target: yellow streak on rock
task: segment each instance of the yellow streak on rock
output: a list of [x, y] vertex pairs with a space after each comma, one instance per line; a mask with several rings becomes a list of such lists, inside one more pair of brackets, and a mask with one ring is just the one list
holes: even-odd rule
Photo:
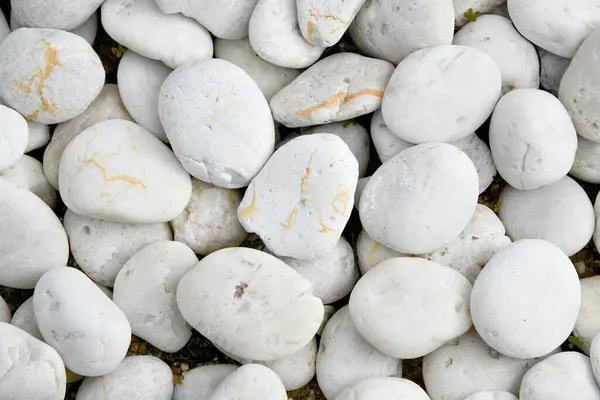
[[384, 96], [384, 92], [379, 90], [367, 88], [354, 93], [349, 94], [346, 92], [339, 92], [335, 94], [330, 98], [314, 106], [296, 112], [296, 115], [307, 118], [312, 120], [312, 114], [316, 111], [322, 109], [326, 109], [339, 108], [344, 104], [351, 101], [360, 96], [367, 95], [379, 97], [380, 99]]
[[379, 90], [371, 89], [367, 88], [352, 94], [347, 95], [344, 99], [343, 103], [346, 103], [352, 100], [357, 97], [364, 95], [368, 95], [375, 96], [381, 98], [383, 98], [384, 92]]
[[340, 215], [347, 216], [349, 211], [348, 202], [350, 198], [350, 190], [346, 189], [338, 193], [337, 193], [332, 202], [331, 205], [334, 211]]
[[297, 215], [298, 215], [298, 209], [294, 206], [288, 215], [284, 224], [285, 231], [286, 230], [291, 230], [295, 224]]
[[375, 241], [367, 256], [367, 260], [369, 264], [373, 264], [373, 258], [375, 255], [377, 250], [381, 245], [380, 243]]
[[314, 10], [310, 9], [309, 12], [310, 16], [315, 19], [323, 19], [327, 20], [330, 19], [344, 24], [347, 22], [346, 20], [336, 16], [332, 14], [324, 14], [316, 13]]
[[307, 193], [308, 195], [308, 190], [307, 186], [308, 184], [308, 180], [311, 174], [311, 167], [316, 150], [314, 150], [310, 155], [308, 164], [303, 175], [302, 174], [300, 186], [301, 200], [300, 200], [302, 204], [305, 204], [308, 200], [306, 197]]
[[119, 181], [123, 181], [128, 183], [132, 185], [138, 185], [146, 189], [147, 189], [146, 185], [139, 179], [129, 175], [123, 174], [116, 175], [111, 177], [108, 177], [107, 173], [104, 167], [92, 158], [85, 158], [84, 162], [92, 165], [99, 169], [102, 175], [103, 179], [105, 185], [112, 182]]
[[247, 218], [249, 217], [255, 212], [256, 208], [256, 189], [254, 183], [252, 186], [253, 194], [253, 196], [252, 200], [248, 206], [238, 211], [238, 217], [241, 219]]
[[335, 230], [325, 224], [322, 218], [321, 212], [319, 209], [318, 213], [318, 217], [319, 219], [320, 229], [317, 231], [320, 233], [325, 233], [336, 232]]

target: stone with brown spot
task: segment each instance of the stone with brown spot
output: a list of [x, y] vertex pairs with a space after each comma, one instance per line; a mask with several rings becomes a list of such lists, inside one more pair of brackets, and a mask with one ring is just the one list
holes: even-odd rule
[[305, 39], [311, 44], [321, 46], [330, 47], [336, 44], [342, 37], [348, 28], [350, 24], [365, 2], [365, 0], [335, 0], [331, 1], [313, 0], [300, 0], [297, 2], [298, 14], [298, 22], [302, 33]]

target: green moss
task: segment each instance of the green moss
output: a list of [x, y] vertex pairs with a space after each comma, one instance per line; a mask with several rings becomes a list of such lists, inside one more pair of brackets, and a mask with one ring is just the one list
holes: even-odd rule
[[481, 14], [482, 13], [478, 11], [474, 11], [472, 10], [474, 9], [470, 8], [463, 14], [466, 21], [471, 22], [475, 22], [478, 16], [479, 17]]

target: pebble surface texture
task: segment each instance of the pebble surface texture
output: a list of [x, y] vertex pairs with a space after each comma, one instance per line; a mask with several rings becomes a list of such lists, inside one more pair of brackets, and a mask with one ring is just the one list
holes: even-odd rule
[[484, 391], [478, 392], [473, 394], [464, 400], [519, 400], [516, 396], [511, 393], [507, 392], [493, 391]]
[[100, 58], [83, 38], [69, 32], [53, 29], [21, 28], [11, 33], [0, 45], [0, 95], [6, 103], [30, 120], [46, 124], [54, 124], [66, 121], [82, 113], [99, 94], [104, 84], [105, 74]]
[[23, 117], [17, 112], [3, 105], [0, 105], [0, 172], [1, 172], [16, 164], [23, 155], [26, 149], [29, 137], [29, 130], [28, 125]]
[[25, 301], [15, 312], [12, 317], [10, 323], [28, 333], [37, 339], [43, 341], [43, 338], [40, 331], [35, 317], [33, 305], [33, 296]]
[[8, 305], [5, 300], [1, 297], [0, 298], [0, 322], [10, 322], [11, 320], [11, 313]]
[[540, 58], [540, 83], [541, 87], [556, 96], [558, 96], [558, 92], [561, 80], [571, 62], [571, 58], [564, 58], [539, 48], [537, 48]]
[[401, 400], [405, 399], [410, 400], [430, 400], [429, 396], [415, 383], [406, 379], [387, 377], [379, 377], [377, 378], [369, 378], [361, 381], [341, 393], [335, 400], [363, 400], [380, 399]]
[[66, 379], [65, 368], [60, 356], [52, 347], [16, 327], [4, 322], [0, 322], [0, 353], [2, 357], [0, 361], [0, 393], [3, 400], [64, 400], [66, 391]]
[[600, 277], [596, 276], [580, 279], [581, 291], [581, 304], [575, 325], [572, 333], [579, 339], [582, 344], [582, 350], [589, 355], [590, 349], [590, 344], [594, 338], [600, 331], [600, 320], [598, 317], [600, 309]]
[[310, 43], [318, 46], [329, 47], [335, 45], [342, 37], [348, 28], [350, 24], [365, 2], [365, 0], [336, 0], [324, 2], [317, 0], [297, 0], [298, 19], [298, 23], [303, 36]]
[[[180, 310], [187, 322], [216, 345], [237, 357], [255, 360], [270, 360], [295, 353], [308, 344], [321, 324], [324, 312], [322, 302], [312, 295], [312, 288], [308, 281], [281, 261], [266, 253], [246, 248], [229, 248], [215, 252], [204, 258], [181, 279], [177, 291], [177, 302]], [[263, 318], [267, 314], [273, 315], [268, 319]]]
[[0, 224], [10, 235], [0, 235], [0, 285], [14, 288], [31, 289], [35, 287], [38, 280], [45, 272], [53, 268], [66, 265], [69, 255], [69, 247], [67, 237], [59, 220], [52, 210], [38, 197], [29, 191], [17, 187], [4, 178], [0, 178], [0, 218]]
[[170, 221], [182, 212], [191, 197], [191, 179], [171, 151], [151, 133], [137, 124], [123, 120], [108, 120], [92, 126], [81, 133], [65, 147], [59, 168], [59, 185], [61, 197], [69, 209], [81, 215], [122, 223], [154, 223]]
[[218, 364], [216, 365], [209, 365], [197, 367], [183, 374], [183, 382], [179, 385], [175, 385], [172, 400], [209, 400], [217, 387], [224, 379], [240, 367], [232, 364]]
[[333, 249], [337, 242], [351, 214], [358, 175], [358, 163], [346, 144], [337, 136], [329, 134], [314, 134], [299, 137], [292, 140], [277, 150], [249, 186], [238, 209], [238, 216], [241, 223], [248, 232], [256, 232], [271, 251], [277, 255], [303, 259], [316, 258]]
[[189, 62], [200, 59], [210, 59], [213, 54], [213, 43], [209, 32], [195, 21], [180, 14], [165, 14], [159, 9], [155, 0], [106, 0], [101, 7], [101, 17], [102, 25], [106, 31], [115, 41], [145, 57], [161, 61], [171, 68], [176, 68]]
[[276, 374], [270, 369], [264, 366], [257, 364], [249, 364], [240, 367], [223, 380], [215, 390], [210, 400], [236, 400], [240, 399], [249, 400], [286, 400], [287, 396], [284, 385]]
[[600, 143], [591, 141], [581, 136], [578, 136], [578, 145], [574, 162], [569, 173], [572, 176], [585, 182], [596, 184], [600, 184]]
[[548, 242], [536, 239], [525, 239], [513, 243], [500, 251], [490, 260], [479, 276], [474, 285], [471, 297], [471, 313], [475, 327], [484, 340], [493, 348], [504, 355], [525, 359], [546, 355], [565, 341], [574, 327], [581, 301], [581, 291], [578, 276], [570, 260], [559, 248]]
[[52, 28], [64, 30], [71, 30], [80, 26], [98, 9], [104, 0], [11, 0], [12, 11], [11, 18], [15, 18], [18, 23], [25, 26], [43, 28]]
[[476, 207], [479, 188], [477, 172], [473, 164], [464, 152], [451, 145], [443, 143], [429, 143], [411, 147], [384, 163], [374, 174], [369, 181], [362, 195], [359, 207], [360, 217], [364, 229], [376, 241], [399, 252], [410, 254], [422, 254], [438, 249], [458, 235], [468, 223]]
[[190, 63], [174, 71], [165, 81], [160, 92], [158, 107], [160, 118], [175, 153], [186, 170], [193, 176], [203, 181], [225, 188], [240, 188], [248, 185], [250, 181], [260, 170], [273, 152], [275, 139], [273, 122], [268, 105], [259, 87], [243, 69], [225, 60], [213, 59]]
[[[99, 21], [98, 15], [94, 12], [85, 22], [78, 26], [68, 31], [81, 37], [87, 41], [90, 45], [94, 44], [98, 29]], [[10, 26], [13, 31], [20, 28], [25, 27], [34, 27], [27, 24], [23, 24], [17, 20], [14, 11], [10, 17]]]
[[288, 127], [303, 127], [350, 119], [375, 111], [381, 104], [385, 88], [394, 68], [391, 63], [381, 60], [366, 57], [353, 53], [340, 53], [325, 58], [315, 63], [291, 83], [278, 92], [270, 101], [271, 110], [275, 120]]
[[[464, 334], [472, 325], [469, 309], [469, 297], [471, 293], [472, 285], [464, 276], [450, 268], [437, 263], [417, 258], [393, 258], [383, 262], [363, 276], [357, 283], [350, 296], [349, 309], [356, 328], [364, 338], [383, 353], [397, 358], [408, 359], [424, 356], [442, 345], [447, 341]], [[410, 331], [405, 328], [411, 326]]]
[[36, 286], [33, 297], [35, 317], [44, 340], [58, 351], [69, 370], [83, 376], [101, 376], [113, 371], [121, 362], [125, 356], [131, 340], [131, 329], [126, 317], [120, 309], [83, 273], [73, 268], [67, 267], [53, 269], [44, 274]]
[[42, 163], [30, 156], [24, 155], [12, 167], [0, 172], [0, 176], [6, 179], [18, 187], [32, 192], [45, 202], [51, 208], [56, 207], [57, 194], [56, 190], [51, 186], [44, 175]]
[[[412, 143], [420, 143], [436, 141], [447, 142], [458, 140], [471, 134], [490, 116], [501, 93], [502, 81], [501, 71], [491, 56], [473, 47], [449, 45], [442, 45], [427, 48], [413, 52], [401, 62], [395, 70], [386, 88], [381, 107], [384, 120], [391, 131], [399, 137]], [[465, 86], [471, 89], [464, 90]]]

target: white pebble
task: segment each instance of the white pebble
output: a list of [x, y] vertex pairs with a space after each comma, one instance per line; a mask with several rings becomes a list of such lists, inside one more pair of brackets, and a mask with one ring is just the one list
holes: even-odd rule
[[[91, 46], [94, 43], [96, 36], [98, 28], [98, 15], [94, 12], [87, 20], [80, 25], [74, 28], [68, 30], [68, 31], [81, 37], [87, 41]], [[24, 24], [16, 19], [15, 13], [11, 13], [10, 20], [10, 26], [13, 31], [23, 27], [35, 27], [34, 25]]]
[[382, 115], [381, 109], [377, 109], [373, 115], [371, 120], [370, 129], [371, 137], [376, 151], [381, 162], [384, 163], [402, 151], [410, 147], [414, 146], [414, 144], [402, 139], [393, 133], [387, 126]]
[[211, 59], [187, 64], [174, 71], [165, 81], [160, 92], [158, 107], [160, 118], [173, 149], [185, 169], [193, 176], [203, 181], [225, 188], [238, 188], [246, 186], [261, 169], [273, 152], [275, 138], [273, 120], [267, 103], [258, 86], [244, 70], [225, 60]]
[[545, 355], [560, 345], [567, 338], [574, 327], [581, 301], [581, 291], [578, 276], [570, 260], [559, 248], [548, 242], [536, 239], [525, 239], [513, 243], [498, 252], [488, 263], [475, 282], [471, 298], [471, 313], [475, 327], [483, 339], [493, 348], [503, 354], [516, 358], [531, 358]]
[[197, 367], [187, 372], [183, 372], [183, 382], [179, 385], [175, 385], [172, 400], [209, 400], [217, 387], [224, 379], [239, 368], [237, 365], [227, 364], [217, 364], [215, 365], [208, 365]]
[[321, 324], [324, 312], [322, 302], [313, 296], [310, 283], [290, 267], [271, 255], [253, 249], [243, 248], [228, 248], [213, 253], [204, 258], [181, 279], [177, 291], [177, 303], [182, 314], [188, 323], [215, 344], [234, 356], [254, 360], [270, 360], [295, 353], [308, 344]]
[[43, 275], [36, 286], [33, 297], [34, 311], [40, 331], [46, 342], [57, 350], [69, 370], [83, 376], [98, 376], [107, 374], [117, 368], [125, 356], [131, 342], [131, 330], [125, 315], [94, 283], [81, 272], [73, 268], [67, 267], [52, 269]]
[[363, 276], [358, 282], [352, 292], [349, 304], [350, 313], [357, 330], [375, 347], [385, 354], [399, 358], [415, 358], [423, 356], [441, 346], [447, 341], [464, 334], [472, 325], [469, 309], [469, 297], [471, 293], [472, 285], [464, 276], [452, 269], [431, 261], [407, 257], [391, 259], [383, 262]]
[[556, 96], [558, 96], [559, 87], [563, 76], [571, 62], [571, 58], [565, 58], [558, 56], [538, 47], [538, 52], [540, 56], [540, 64], [541, 68], [540, 73], [540, 83], [541, 87]]
[[360, 199], [368, 182], [370, 179], [370, 177], [366, 177], [358, 179], [355, 194], [354, 201], [354, 205], [357, 210], [359, 209]]
[[0, 176], [15, 184], [19, 188], [31, 191], [46, 203], [50, 208], [54, 208], [56, 204], [57, 196], [56, 190], [50, 185], [44, 174], [42, 163], [27, 155], [23, 155], [13, 166], [0, 172]]
[[536, 89], [517, 89], [503, 96], [496, 107], [491, 118], [489, 134], [491, 152], [499, 173], [512, 187], [522, 190], [530, 190], [556, 182], [565, 176], [572, 166], [577, 148], [577, 135], [568, 113], [559, 101], [549, 93]]
[[590, 345], [595, 336], [600, 332], [600, 276], [593, 276], [580, 280], [581, 292], [581, 303], [573, 331], [573, 333], [579, 340], [583, 344], [582, 349], [586, 354], [590, 354]]
[[596, 249], [600, 249], [600, 195], [597, 195], [597, 196], [594, 203], [594, 210], [596, 218], [596, 222], [593, 237], [593, 241], [596, 248]]
[[67, 237], [60, 221], [51, 209], [38, 197], [31, 192], [17, 187], [6, 179], [0, 177], [0, 211], [0, 224], [3, 228], [3, 234], [0, 234], [0, 285], [13, 288], [30, 289], [34, 288], [39, 278], [47, 271], [53, 268], [66, 265], [69, 257], [69, 247]]
[[50, 129], [48, 125], [38, 123], [28, 120], [27, 123], [29, 130], [29, 137], [25, 151], [25, 153], [41, 148], [47, 145], [51, 138]]
[[482, 392], [477, 392], [464, 399], [466, 400], [519, 400], [516, 396], [511, 393], [502, 391], [480, 391]]
[[[11, 31], [11, 29], [5, 16], [1, 9], [0, 12], [0, 44], [6, 37]], [[11, 15], [12, 17], [12, 12]]]
[[569, 173], [572, 176], [585, 182], [596, 184], [600, 184], [600, 143], [589, 140], [581, 136], [577, 136], [578, 144], [573, 164]]
[[9, 308], [8, 305], [4, 299], [0, 295], [0, 322], [10, 322], [11, 320], [11, 313]]
[[364, 339], [356, 329], [353, 323], [347, 305], [335, 313], [327, 323], [323, 331], [317, 356], [317, 379], [319, 387], [328, 400], [333, 400], [344, 390], [367, 378], [392, 376], [401, 377], [402, 373], [402, 360], [383, 354]]
[[78, 0], [76, 4], [69, 0], [48, 0], [44, 1], [36, 0], [11, 0], [11, 17], [21, 24], [26, 26], [44, 28], [53, 28], [65, 30], [70, 30], [81, 25], [99, 8], [103, 1], [101, 0]]
[[492, 154], [490, 150], [483, 140], [474, 133], [466, 137], [450, 143], [464, 152], [470, 158], [474, 165], [478, 174], [479, 182], [479, 194], [483, 193], [491, 184], [497, 172], [493, 159]]
[[322, 322], [317, 332], [317, 335], [321, 336], [324, 328], [327, 323], [335, 313], [336, 311], [334, 307], [330, 305], [324, 305], [324, 314]]
[[24, 302], [21, 305], [14, 313], [10, 322], [13, 325], [23, 330], [31, 335], [37, 339], [43, 341], [43, 338], [38, 326], [34, 311], [33, 300], [33, 295]]
[[346, 144], [337, 136], [329, 134], [314, 134], [299, 137], [290, 141], [276, 151], [250, 185], [238, 209], [238, 216], [241, 223], [248, 232], [256, 232], [272, 252], [278, 255], [300, 259], [316, 258], [332, 250], [336, 244], [351, 214], [358, 173], [358, 163]]
[[365, 2], [365, 0], [342, 0], [330, 1], [308, 0], [297, 0], [298, 19], [298, 23], [303, 36], [310, 43], [317, 46], [330, 47], [336, 44], [342, 37]]
[[380, 263], [389, 259], [399, 257], [404, 257], [408, 255], [400, 253], [393, 250], [372, 239], [365, 230], [362, 230], [358, 237], [356, 245], [356, 252], [360, 270], [363, 275], [367, 273], [371, 269]]
[[376, 398], [403, 399], [410, 400], [430, 400], [429, 396], [415, 383], [407, 379], [388, 377], [370, 378], [361, 381], [341, 393], [335, 400], [370, 400]]
[[72, 255], [80, 268], [94, 281], [103, 285], [112, 287], [119, 271], [128, 260], [137, 252], [147, 245], [160, 241], [172, 240], [173, 236], [167, 223], [145, 224], [127, 224], [105, 221], [82, 216], [67, 209], [63, 221], [66, 232], [69, 237]]
[[277, 375], [270, 369], [264, 366], [257, 364], [247, 364], [239, 368], [224, 379], [215, 390], [210, 400], [236, 400], [240, 399], [249, 400], [278, 400], [287, 399], [287, 395], [283, 384]]
[[590, 359], [593, 373], [597, 383], [600, 385], [600, 335], [596, 335], [592, 341], [590, 347]]
[[25, 119], [19, 113], [12, 109], [0, 104], [0, 172], [5, 170], [16, 164], [25, 152], [29, 137], [29, 129]]

